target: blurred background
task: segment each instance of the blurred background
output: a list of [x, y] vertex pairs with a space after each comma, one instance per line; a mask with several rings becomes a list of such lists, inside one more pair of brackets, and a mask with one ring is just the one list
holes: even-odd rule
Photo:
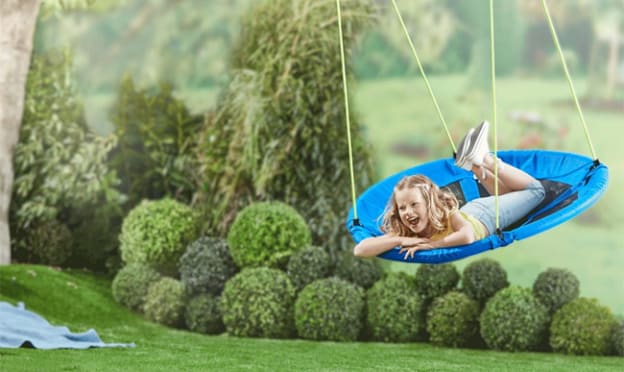
[[[60, 49], [71, 55], [71, 76], [84, 106], [87, 125], [103, 136], [113, 130], [111, 110], [123, 79], [130, 76], [138, 88], [149, 90], [164, 82], [170, 83], [176, 97], [188, 105], [193, 114], [201, 115], [212, 110], [230, 77], [230, 48], [241, 35], [241, 20], [253, 2], [249, 0], [110, 0], [93, 2], [88, 9], [58, 12], [52, 8], [42, 12], [36, 29], [35, 54]], [[549, 267], [567, 268], [580, 278], [582, 296], [595, 297], [619, 314], [624, 314], [624, 239], [620, 232], [624, 219], [624, 159], [621, 154], [620, 126], [624, 117], [624, 0], [552, 0], [548, 2], [597, 155], [610, 169], [610, 185], [604, 197], [590, 210], [562, 226], [499, 250], [456, 263], [460, 269], [474, 259], [488, 256], [501, 262], [510, 275], [510, 282], [530, 286], [539, 272]], [[349, 86], [353, 113], [362, 122], [378, 180], [413, 165], [452, 155], [451, 147], [390, 1], [378, 0], [375, 23], [357, 40], [354, 52], [348, 58], [355, 75]], [[499, 148], [542, 148], [592, 155], [539, 0], [495, 1], [496, 92]], [[492, 118], [490, 67], [489, 1], [485, 0], [403, 0], [397, 2], [455, 142], [469, 128]], [[414, 272], [417, 265], [383, 262], [387, 269]]]

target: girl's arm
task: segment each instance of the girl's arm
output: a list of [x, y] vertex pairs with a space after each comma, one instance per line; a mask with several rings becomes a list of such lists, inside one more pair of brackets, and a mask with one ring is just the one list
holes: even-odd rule
[[372, 257], [398, 246], [405, 247], [412, 247], [421, 244], [429, 243], [430, 239], [415, 237], [406, 237], [387, 235], [383, 235], [378, 237], [372, 237], [364, 239], [354, 247], [354, 255], [360, 257]]
[[423, 242], [411, 247], [405, 246], [401, 249], [400, 253], [406, 252], [405, 259], [413, 257], [415, 252], [419, 250], [424, 250], [471, 244], [475, 241], [473, 226], [457, 212], [450, 216], [451, 224], [454, 231], [442, 239], [428, 242]]
[[454, 232], [441, 239], [429, 242], [430, 248], [439, 248], [463, 245], [473, 243], [475, 239], [474, 231], [472, 225], [467, 220], [463, 218], [458, 211], [450, 216], [450, 222]]

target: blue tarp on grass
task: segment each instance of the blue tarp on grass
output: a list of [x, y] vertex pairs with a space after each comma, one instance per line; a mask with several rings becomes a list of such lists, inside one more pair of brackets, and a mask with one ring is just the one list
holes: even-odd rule
[[133, 343], [129, 344], [115, 343], [103, 343], [95, 330], [91, 329], [82, 333], [71, 333], [68, 328], [63, 326], [53, 326], [45, 319], [37, 314], [25, 309], [24, 304], [20, 303], [15, 306], [6, 302], [0, 302], [0, 348], [18, 348], [24, 346], [30, 346], [39, 349], [57, 349], [61, 348], [72, 349], [84, 349], [92, 347], [135, 347]]

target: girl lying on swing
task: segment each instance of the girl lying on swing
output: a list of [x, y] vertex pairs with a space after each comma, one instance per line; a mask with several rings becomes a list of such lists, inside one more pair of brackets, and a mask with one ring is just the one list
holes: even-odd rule
[[456, 166], [472, 171], [491, 196], [474, 199], [458, 209], [459, 202], [452, 193], [442, 190], [427, 177], [423, 175], [406, 176], [397, 183], [383, 215], [382, 229], [384, 235], [365, 239], [355, 246], [354, 255], [362, 257], [376, 256], [397, 246], [401, 248], [400, 253], [405, 253], [404, 260], [413, 257], [416, 251], [463, 245], [482, 239], [496, 231], [495, 168], [495, 161], [497, 161], [499, 222], [501, 230], [521, 219], [544, 200], [545, 191], [541, 183], [530, 175], [521, 170], [494, 158], [490, 153], [487, 138], [490, 124], [485, 120], [479, 127], [470, 129], [459, 145], [455, 162]]

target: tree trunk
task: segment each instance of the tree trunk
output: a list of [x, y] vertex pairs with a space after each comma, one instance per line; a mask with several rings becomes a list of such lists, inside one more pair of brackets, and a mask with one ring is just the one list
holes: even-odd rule
[[11, 261], [9, 226], [8, 216], [14, 176], [13, 171], [13, 157], [15, 146], [17, 145], [23, 110], [27, 74], [29, 69], [32, 49], [34, 32], [40, 4], [40, 0], [0, 0], [0, 265], [8, 265]]

